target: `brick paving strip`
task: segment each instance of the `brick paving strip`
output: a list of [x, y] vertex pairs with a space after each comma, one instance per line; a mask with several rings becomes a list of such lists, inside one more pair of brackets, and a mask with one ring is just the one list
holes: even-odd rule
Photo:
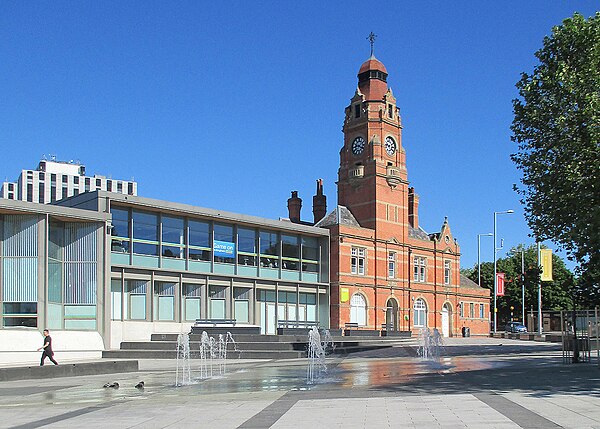
[[299, 392], [287, 392], [287, 393], [239, 426], [238, 429], [265, 428], [270, 427], [286, 413], [302, 398], [302, 395], [298, 395]]
[[33, 422], [26, 423], [21, 425], [11, 427], [11, 429], [34, 429], [80, 416], [86, 414], [100, 410], [111, 407], [118, 404], [123, 404], [125, 401], [111, 401], [111, 402], [99, 404], [92, 406], [76, 410]]
[[473, 396], [490, 407], [494, 409], [520, 426], [525, 429], [546, 429], [561, 428], [563, 427], [549, 420], [538, 414], [533, 412], [522, 406], [496, 393], [485, 393], [472, 393]]

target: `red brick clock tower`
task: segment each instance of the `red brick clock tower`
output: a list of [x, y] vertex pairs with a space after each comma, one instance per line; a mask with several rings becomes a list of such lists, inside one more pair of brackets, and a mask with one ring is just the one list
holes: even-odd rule
[[[358, 86], [345, 111], [343, 130], [344, 137], [338, 173], [338, 206], [322, 219], [315, 217], [316, 225], [330, 229], [330, 328], [357, 329], [383, 335], [416, 334], [421, 328], [437, 328], [445, 336], [459, 336], [462, 327], [469, 327], [474, 336], [489, 334], [489, 290], [481, 288], [460, 274], [460, 249], [445, 218], [439, 232], [427, 233], [419, 224], [419, 197], [409, 185], [406, 164], [406, 155], [402, 142], [402, 123], [394, 95], [387, 83], [388, 73], [386, 67], [374, 56], [371, 48], [371, 55], [358, 70]], [[298, 214], [290, 212], [290, 220], [300, 222]], [[291, 202], [297, 202], [297, 196], [292, 195]], [[369, 37], [373, 45], [374, 37], [372, 33]]]
[[399, 332], [415, 332], [425, 327], [437, 328], [446, 336], [458, 335], [463, 326], [468, 326], [475, 335], [489, 333], [489, 291], [478, 287], [460, 275], [460, 249], [445, 219], [439, 232], [428, 234], [418, 224], [419, 197], [409, 186], [406, 163], [406, 155], [402, 142], [402, 122], [394, 95], [387, 83], [388, 73], [386, 67], [372, 53], [358, 70], [358, 86], [346, 109], [343, 128], [344, 137], [338, 173], [338, 207], [316, 224], [330, 229], [331, 245], [330, 265], [331, 295], [331, 328], [356, 327], [365, 330], [379, 331], [386, 335], [393, 335]]

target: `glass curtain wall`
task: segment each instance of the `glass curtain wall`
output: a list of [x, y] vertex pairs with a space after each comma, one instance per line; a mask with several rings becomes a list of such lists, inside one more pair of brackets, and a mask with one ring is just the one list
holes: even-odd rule
[[303, 320], [313, 322], [317, 320], [317, 315], [316, 294], [312, 293], [302, 293], [302, 291], [299, 295], [299, 320]]
[[238, 227], [238, 264], [246, 266], [256, 266], [257, 260], [257, 247], [256, 230], [252, 229]]
[[174, 321], [175, 301], [175, 290], [177, 286], [177, 283], [165, 282], [155, 282], [154, 289], [154, 320], [163, 321]]
[[2, 298], [3, 302], [3, 327], [37, 327], [37, 306], [38, 296], [37, 292], [38, 278], [38, 218], [34, 216], [12, 215], [4, 215], [0, 224], [3, 230], [2, 274], [3, 284]]
[[162, 216], [161, 220], [162, 224], [162, 242], [161, 244], [162, 248], [161, 253], [163, 257], [182, 259], [184, 258], [185, 245], [184, 236], [184, 222], [183, 218], [178, 218], [166, 216]]
[[62, 297], [64, 320], [64, 329], [91, 330], [96, 329], [97, 268], [98, 261], [97, 254], [97, 233], [98, 225], [81, 223], [64, 223], [62, 224], [55, 224], [56, 234], [63, 234], [64, 249], [62, 253], [62, 278], [63, 282]]
[[313, 237], [302, 237], [301, 241], [302, 243], [302, 271], [314, 273], [318, 272], [319, 255], [319, 251], [318, 240]]
[[214, 243], [213, 247], [214, 255], [214, 262], [231, 264], [235, 263], [235, 246], [234, 229], [232, 225], [214, 224]]
[[133, 232], [133, 253], [140, 255], [158, 256], [158, 246], [159, 242], [158, 229], [158, 218], [157, 214], [133, 210], [132, 214]]
[[48, 318], [47, 325], [49, 329], [62, 329], [63, 309], [62, 310], [63, 296], [62, 292], [63, 288], [63, 272], [64, 250], [64, 226], [62, 223], [52, 222], [49, 224], [48, 259]]
[[298, 240], [298, 236], [289, 235], [281, 234], [282, 248], [282, 268], [289, 270], [298, 270], [299, 266], [300, 248]]
[[189, 228], [189, 257], [191, 260], [210, 261], [212, 256], [211, 247], [210, 226], [209, 222], [190, 220], [188, 221]]
[[247, 288], [235, 287], [234, 290], [234, 317], [237, 323], [249, 323], [249, 309], [250, 295], [251, 289]]
[[261, 231], [260, 234], [260, 257], [261, 267], [270, 268], [279, 268], [279, 240], [277, 232]]
[[122, 300], [123, 294], [122, 287], [122, 283], [120, 279], [111, 279], [111, 320], [122, 320]]
[[111, 243], [111, 249], [113, 252], [124, 253], [129, 253], [130, 249], [130, 241], [129, 218], [129, 210], [116, 208], [111, 208], [112, 220], [111, 234], [112, 238]]
[[184, 313], [183, 316], [183, 320], [189, 321], [193, 321], [197, 319], [201, 318], [201, 302], [202, 290], [203, 286], [195, 284], [185, 284], [185, 282], [182, 286], [183, 290], [182, 292]]
[[[117, 207], [112, 207], [111, 212], [113, 217], [111, 232], [112, 237], [111, 246], [113, 253], [120, 253], [151, 256], [182, 260], [188, 258], [190, 262], [189, 269], [196, 271], [210, 271], [214, 267], [208, 263], [213, 262], [219, 264], [236, 264], [241, 267], [256, 267], [258, 263], [268, 277], [275, 278], [279, 269], [306, 273], [302, 280], [309, 281], [318, 281], [320, 257], [319, 239], [315, 237], [287, 234], [279, 232], [192, 219]], [[251, 274], [251, 271], [241, 271], [245, 274]], [[180, 266], [164, 265], [172, 268]], [[130, 263], [119, 259], [123, 263]]]
[[297, 321], [297, 304], [298, 298], [296, 292], [287, 291], [279, 291], [278, 296], [278, 322], [285, 322], [292, 325]]
[[125, 294], [126, 304], [124, 308], [125, 312], [124, 315], [124, 319], [129, 320], [146, 320], [146, 294], [149, 281], [135, 280], [126, 280], [126, 290]]
[[215, 319], [225, 319], [226, 309], [226, 294], [227, 288], [220, 286], [209, 286], [210, 310], [210, 318]]

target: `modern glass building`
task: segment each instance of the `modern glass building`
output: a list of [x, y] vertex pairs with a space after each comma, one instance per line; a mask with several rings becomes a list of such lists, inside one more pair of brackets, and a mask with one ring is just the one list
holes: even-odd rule
[[321, 326], [329, 327], [329, 234], [327, 230], [293, 223], [286, 220], [272, 220], [139, 197], [97, 191], [69, 198], [58, 204], [89, 209], [112, 215], [107, 227], [107, 257], [110, 261], [110, 283], [104, 300], [111, 303], [105, 309], [106, 320], [110, 320], [110, 346], [116, 349], [121, 341], [148, 339], [152, 333], [177, 332], [198, 320], [259, 326], [263, 334], [275, 334], [278, 326], [301, 326], [317, 323]]
[[325, 229], [291, 223], [287, 220], [273, 220], [104, 191], [83, 193], [53, 204], [42, 204], [0, 198], [0, 354], [9, 353], [18, 361], [37, 360], [41, 329], [48, 328], [65, 350], [71, 350], [75, 358], [99, 356], [102, 349], [118, 348], [121, 341], [149, 340], [152, 333], [176, 333], [188, 330], [197, 319], [213, 324], [229, 324], [258, 326], [263, 334], [274, 334], [279, 326], [329, 325], [329, 231]]

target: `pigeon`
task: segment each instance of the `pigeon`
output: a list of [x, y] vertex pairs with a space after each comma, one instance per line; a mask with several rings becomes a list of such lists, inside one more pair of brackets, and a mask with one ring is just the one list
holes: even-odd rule
[[107, 383], [102, 387], [105, 388], [111, 388], [118, 389], [119, 387], [119, 383], [117, 382], [113, 382], [111, 383]]
[[135, 388], [140, 390], [144, 389], [144, 385], [145, 385], [144, 381], [141, 381], [135, 385]]

